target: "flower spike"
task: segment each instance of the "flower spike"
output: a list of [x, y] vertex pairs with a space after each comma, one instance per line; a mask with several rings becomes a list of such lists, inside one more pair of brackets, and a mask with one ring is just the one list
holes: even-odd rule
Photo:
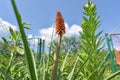
[[55, 33], [59, 35], [60, 34], [65, 34], [65, 27], [64, 20], [60, 12], [58, 11], [56, 15], [56, 20], [55, 25], [56, 23]]

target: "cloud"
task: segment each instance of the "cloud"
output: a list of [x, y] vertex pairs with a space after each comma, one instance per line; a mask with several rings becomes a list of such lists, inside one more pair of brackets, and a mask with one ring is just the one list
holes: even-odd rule
[[[52, 34], [53, 32], [53, 39], [56, 39], [57, 38], [57, 34], [56, 36], [55, 33], [54, 25], [50, 26], [52, 27], [44, 28], [39, 30], [39, 35], [35, 36], [34, 36], [31, 34], [27, 35], [29, 39], [31, 40], [29, 40], [30, 46], [31, 48], [35, 49], [36, 48], [37, 50], [36, 46], [38, 45], [38, 38], [40, 38], [44, 39], [45, 41], [45, 43], [46, 47], [45, 45], [47, 51], [49, 45], [48, 45], [51, 40]], [[66, 23], [65, 22], [66, 31], [67, 32], [63, 35], [67, 37], [74, 36], [79, 36], [79, 32], [83, 30], [82, 29], [79, 25], [74, 24], [70, 26]], [[30, 39], [31, 38], [37, 38], [37, 39]]]
[[66, 28], [66, 32], [65, 36], [68, 37], [72, 35], [74, 35], [78, 36], [80, 31], [82, 31], [82, 29], [79, 25], [73, 24], [73, 25], [69, 27], [69, 26], [66, 22], [65, 24]]
[[[83, 30], [82, 29], [79, 25], [75, 24], [74, 24], [70, 26], [66, 23], [65, 22], [66, 32], [64, 36], [68, 37], [72, 36], [76, 35], [74, 36], [79, 36], [79, 32]], [[51, 26], [51, 27], [40, 29], [39, 32], [41, 38], [45, 38], [45, 39], [48, 43], [50, 41], [52, 36], [52, 32], [54, 31], [53, 36], [54, 34], [54, 38], [56, 38], [55, 32], [54, 29], [54, 25]]]
[[9, 34], [9, 28], [10, 26], [13, 30], [17, 30], [17, 27], [6, 21], [1, 18], [0, 19], [0, 34], [1, 36], [5, 36]]
[[[17, 30], [17, 27], [8, 22], [3, 20], [0, 18], [0, 27], [6, 28], [4, 29], [9, 30], [9, 28], [10, 26], [13, 30]], [[0, 29], [1, 31], [1, 28]]]
[[[47, 40], [45, 41], [50, 41], [52, 36], [52, 32], [54, 32], [54, 25], [52, 25], [52, 26], [47, 28], [41, 29], [39, 30], [40, 38]], [[55, 33], [54, 34], [55, 36]]]
[[32, 34], [28, 34], [27, 37], [28, 38], [33, 38], [33, 35]]

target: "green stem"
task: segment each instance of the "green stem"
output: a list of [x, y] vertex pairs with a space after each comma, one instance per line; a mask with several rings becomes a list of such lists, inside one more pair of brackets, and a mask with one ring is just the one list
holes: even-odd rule
[[27, 58], [27, 64], [29, 71], [29, 73], [31, 80], [38, 80], [37, 74], [36, 67], [33, 54], [30, 49], [28, 43], [24, 30], [24, 26], [23, 28], [21, 17], [18, 11], [14, 0], [11, 0], [14, 11], [14, 12], [16, 16], [16, 17], [19, 27], [22, 39], [24, 45], [26, 60]]

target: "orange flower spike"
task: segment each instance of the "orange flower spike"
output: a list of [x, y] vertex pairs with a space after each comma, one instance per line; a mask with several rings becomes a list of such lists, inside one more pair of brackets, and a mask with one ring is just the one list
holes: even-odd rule
[[65, 27], [64, 20], [60, 12], [57, 12], [56, 17], [56, 23], [55, 21], [56, 24], [55, 33], [59, 35], [60, 34], [65, 34]]

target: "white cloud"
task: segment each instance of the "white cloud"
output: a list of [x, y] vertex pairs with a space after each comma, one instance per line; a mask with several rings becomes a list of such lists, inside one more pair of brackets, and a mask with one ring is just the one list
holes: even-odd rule
[[52, 27], [54, 26], [42, 29], [39, 30], [40, 36], [43, 40], [44, 39], [49, 40], [52, 35], [52, 34], [54, 28]]
[[66, 25], [66, 32], [65, 36], [70, 37], [68, 36], [74, 35], [78, 36], [80, 31], [82, 31], [82, 29], [79, 25], [73, 24], [73, 25], [69, 27], [69, 26], [66, 22], [65, 27]]
[[0, 36], [8, 36], [9, 34], [9, 28], [10, 26], [13, 30], [17, 30], [17, 27], [6, 21], [1, 19], [0, 17]]
[[5, 30], [9, 30], [9, 26], [10, 27], [14, 30], [18, 29], [17, 28], [17, 27], [6, 21], [1, 19], [0, 17], [0, 31], [3, 31], [3, 28]]
[[31, 34], [27, 35], [27, 38], [33, 38], [33, 36], [34, 35]]
[[[64, 35], [64, 36], [68, 37], [73, 35], [74, 37], [74, 35], [79, 36], [79, 31], [82, 31], [82, 28], [78, 25], [74, 24], [71, 26], [70, 26], [66, 23], [65, 22], [66, 32]], [[45, 39], [48, 43], [51, 39], [53, 30], [54, 30], [54, 25], [52, 25], [52, 26], [47, 28], [41, 29], [39, 30], [40, 36], [41, 38], [45, 38]], [[54, 33], [54, 38], [56, 38], [55, 34], [55, 30]]]

